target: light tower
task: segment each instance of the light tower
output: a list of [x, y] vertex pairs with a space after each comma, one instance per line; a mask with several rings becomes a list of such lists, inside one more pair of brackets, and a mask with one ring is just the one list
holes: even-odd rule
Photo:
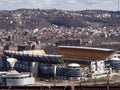
[[87, 7], [88, 1], [86, 0], [86, 9], [87, 11]]
[[118, 12], [119, 10], [119, 0], [118, 1]]

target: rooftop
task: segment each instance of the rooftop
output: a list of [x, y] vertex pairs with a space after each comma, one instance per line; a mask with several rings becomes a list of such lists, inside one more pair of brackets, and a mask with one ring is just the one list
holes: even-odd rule
[[36, 61], [34, 62], [47, 63], [53, 63], [51, 64], [63, 63], [62, 57], [64, 57], [62, 55], [58, 55], [46, 54], [36, 53], [29, 51], [31, 52], [25, 51], [27, 52], [23, 51], [14, 51], [6, 50], [2, 53], [4, 53], [4, 55], [14, 58], [16, 58], [18, 60], [22, 60], [27, 61], [25, 60], [33, 62]]
[[58, 48], [67, 48], [80, 49], [92, 50], [105, 51], [116, 51], [113, 49], [99, 48], [89, 47], [84, 47], [72, 46], [58, 46]]

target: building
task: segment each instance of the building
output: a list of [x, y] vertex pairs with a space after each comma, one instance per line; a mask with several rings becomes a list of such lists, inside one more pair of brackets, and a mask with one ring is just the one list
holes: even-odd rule
[[2, 71], [0, 77], [1, 77], [0, 81], [1, 79], [1, 84], [5, 86], [19, 86], [32, 85], [35, 81], [35, 79], [30, 72], [19, 72], [15, 70], [14, 66], [17, 61], [15, 58], [8, 58], [7, 61], [9, 62], [10, 66], [10, 67], [9, 71], [3, 72]]
[[[4, 55], [18, 59], [19, 63], [16, 63], [15, 67], [17, 71], [24, 71], [28, 70], [33, 73], [33, 76], [38, 77], [53, 78], [58, 77], [62, 77], [67, 79], [71, 77], [74, 78], [82, 77], [82, 73], [84, 72], [86, 73], [91, 72], [95, 72], [95, 73], [99, 71], [100, 74], [105, 72], [105, 68], [107, 69], [106, 65], [111, 63], [106, 63], [107, 59], [111, 58], [116, 56], [115, 51], [116, 50], [110, 49], [100, 48], [84, 47], [66, 46], [58, 46], [57, 50], [58, 54], [59, 55], [53, 55], [47, 54], [43, 51], [45, 50], [35, 50], [17, 51], [12, 51], [6, 50], [4, 51]], [[72, 64], [70, 63], [75, 63], [79, 65], [81, 66], [79, 67], [70, 67], [68, 66]], [[7, 65], [6, 67], [8, 67]]]
[[[44, 50], [32, 50], [18, 51], [14, 51], [6, 50], [3, 52], [5, 56], [7, 56], [11, 58], [16, 58], [18, 61], [15, 66], [16, 70], [21, 71], [19, 72], [23, 71], [27, 71], [32, 72], [34, 77], [37, 77], [38, 75], [39, 70], [38, 69], [39, 65], [41, 65], [41, 63], [49, 65], [55, 64], [59, 64], [63, 65], [64, 61], [62, 59], [62, 55], [57, 55], [45, 54]], [[4, 60], [1, 60], [2, 64], [1, 62], [1, 67], [2, 65], [5, 69], [6, 70], [10, 69], [9, 68], [9, 65], [7, 61], [5, 60], [8, 58], [4, 57]]]
[[60, 41], [56, 43], [56, 46], [60, 46], [58, 45], [65, 46], [63, 45], [68, 46], [80, 46], [82, 44], [82, 40], [62, 40], [64, 41]]

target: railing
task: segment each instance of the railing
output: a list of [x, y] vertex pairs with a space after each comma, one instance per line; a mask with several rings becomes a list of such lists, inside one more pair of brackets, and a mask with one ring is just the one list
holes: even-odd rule
[[48, 86], [11, 86], [13, 87], [9, 86], [7, 87], [0, 87], [0, 90], [120, 90], [120, 86], [50, 86], [52, 87]]

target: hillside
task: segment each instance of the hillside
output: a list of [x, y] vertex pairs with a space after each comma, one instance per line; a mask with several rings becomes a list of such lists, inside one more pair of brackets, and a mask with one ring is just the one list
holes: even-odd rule
[[106, 11], [95, 10], [77, 11], [72, 11], [56, 10], [57, 9], [49, 10], [31, 9], [17, 9], [19, 10], [9, 11], [1, 11], [0, 14], [0, 29], [6, 29], [6, 30], [19, 28], [22, 29], [33, 29], [37, 27], [41, 28], [50, 26], [54, 24], [54, 25], [68, 27], [98, 27], [109, 26], [116, 27], [120, 26], [120, 12]]
[[[47, 46], [52, 45], [56, 45], [56, 43], [63, 42], [65, 42], [60, 44], [71, 45], [70, 42], [71, 41], [73, 40], [72, 44], [75, 45], [74, 41], [79, 41], [81, 42], [76, 44], [83, 46], [91, 46], [104, 47], [108, 48], [109, 43], [115, 44], [114, 47], [110, 44], [111, 45], [110, 48], [115, 48], [113, 49], [119, 50], [119, 48], [115, 46], [120, 40], [120, 12], [107, 11], [95, 10], [75, 11], [70, 11], [51, 9], [53, 10], [47, 9], [43, 10], [39, 9], [17, 9], [19, 10], [7, 11], [0, 11], [0, 37], [1, 35], [0, 42], [1, 46], [3, 46], [7, 44], [10, 45], [16, 45], [27, 42], [32, 41], [36, 41], [36, 42], [40, 41], [42, 43]], [[103, 43], [107, 43], [107, 45], [105, 44]]]

